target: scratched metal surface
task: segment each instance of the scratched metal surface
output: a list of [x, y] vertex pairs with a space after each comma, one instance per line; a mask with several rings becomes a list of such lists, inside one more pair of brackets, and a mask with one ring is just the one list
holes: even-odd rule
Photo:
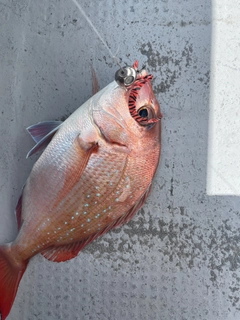
[[[153, 184], [153, 191], [146, 204], [130, 223], [92, 243], [76, 258], [68, 262], [58, 264], [47, 261], [39, 255], [32, 259], [21, 282], [16, 299], [8, 319], [42, 320], [69, 319], [114, 319], [118, 320], [141, 319], [181, 320], [185, 319], [218, 320], [240, 319], [239, 300], [240, 296], [239, 235], [240, 227], [239, 196], [206, 196], [206, 183], [211, 36], [211, 18], [212, 10], [210, 1], [172, 0], [117, 1], [103, 0], [96, 2], [83, 0], [82, 4], [86, 12], [114, 52], [128, 64], [137, 59], [155, 76], [154, 88], [164, 113], [161, 163]], [[0, 0], [0, 119], [0, 243], [12, 241], [17, 233], [16, 224], [13, 212], [18, 196], [36, 158], [26, 160], [25, 155], [33, 145], [24, 128], [39, 121], [65, 118], [91, 96], [91, 82], [90, 65], [94, 65], [101, 88], [112, 81], [115, 72], [118, 68], [70, 0], [37, 1], [17, 0]]]

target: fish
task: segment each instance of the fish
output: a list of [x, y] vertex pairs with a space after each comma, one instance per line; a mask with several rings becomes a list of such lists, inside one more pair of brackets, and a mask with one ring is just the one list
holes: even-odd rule
[[91, 242], [108, 231], [121, 226], [131, 220], [138, 210], [142, 207], [150, 192], [153, 178], [156, 172], [160, 158], [161, 142], [161, 120], [162, 114], [151, 84], [152, 76], [144, 69], [138, 71], [138, 60], [131, 66], [122, 67], [116, 72], [114, 81], [96, 93], [63, 122], [44, 122], [31, 126], [28, 130], [36, 144], [29, 152], [27, 156], [43, 151], [33, 168], [24, 186], [16, 207], [16, 217], [19, 231], [15, 241], [0, 246], [0, 311], [2, 320], [6, 319], [11, 309], [22, 277], [31, 258], [39, 253], [48, 260], [55, 262], [64, 262], [77, 256], [79, 252]]

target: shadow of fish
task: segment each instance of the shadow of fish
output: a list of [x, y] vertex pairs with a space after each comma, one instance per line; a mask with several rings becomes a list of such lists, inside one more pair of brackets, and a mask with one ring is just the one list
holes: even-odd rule
[[[133, 68], [129, 67], [120, 69], [117, 80], [111, 83], [87, 101], [64, 122], [45, 122], [29, 127], [28, 129], [37, 145], [29, 152], [29, 156], [46, 147], [33, 169], [24, 187], [16, 208], [16, 213], [19, 231], [16, 241], [0, 246], [0, 311], [4, 320], [10, 312], [19, 284], [30, 258], [39, 253], [49, 260], [57, 262], [65, 261], [73, 258], [88, 244], [111, 229], [118, 227], [129, 221], [141, 207], [145, 201], [149, 193], [153, 177], [156, 171], [160, 154], [160, 107], [154, 95], [150, 81], [153, 77], [144, 70], [136, 71], [139, 63], [135, 62]], [[126, 70], [135, 71], [135, 77], [124, 74]]]

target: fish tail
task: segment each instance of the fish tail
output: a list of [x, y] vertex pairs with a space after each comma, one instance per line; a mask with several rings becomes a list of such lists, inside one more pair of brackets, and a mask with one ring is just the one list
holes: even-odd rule
[[8, 315], [10, 311], [15, 298], [20, 281], [25, 271], [27, 266], [27, 262], [20, 262], [15, 259], [11, 250], [11, 246], [12, 245], [9, 244], [0, 246], [0, 308], [1, 320], [5, 320]]

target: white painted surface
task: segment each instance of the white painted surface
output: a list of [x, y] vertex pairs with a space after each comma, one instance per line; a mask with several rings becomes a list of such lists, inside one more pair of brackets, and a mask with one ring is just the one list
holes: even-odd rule
[[[144, 207], [130, 223], [92, 243], [76, 258], [68, 262], [59, 264], [49, 262], [39, 255], [32, 259], [21, 282], [15, 302], [8, 320], [22, 319], [27, 320], [67, 320], [114, 319], [118, 320], [141, 319], [181, 320], [185, 319], [210, 320], [235, 320], [240, 318], [239, 302], [240, 296], [239, 236], [240, 232], [240, 199], [236, 196], [210, 196], [206, 194], [208, 153], [208, 130], [210, 101], [209, 80], [212, 38], [212, 7], [210, 1], [181, 0], [121, 1], [103, 0], [99, 1], [81, 1], [85, 10], [114, 52], [119, 48], [118, 54], [128, 65], [136, 59], [155, 75], [154, 88], [162, 107], [163, 115], [163, 145], [161, 161], [153, 187], [152, 193]], [[0, 243], [9, 242], [17, 236], [16, 223], [13, 212], [15, 204], [35, 159], [24, 159], [33, 144], [25, 129], [29, 125], [43, 120], [60, 119], [69, 115], [91, 95], [91, 83], [90, 62], [96, 70], [102, 88], [112, 80], [117, 67], [92, 32], [71, 1], [61, 0], [46, 1], [2, 0], [0, 4], [0, 163]], [[219, 8], [228, 8], [224, 1], [219, 0]], [[235, 69], [234, 61], [229, 57], [228, 64]], [[221, 78], [225, 79], [225, 74], [219, 74]]]
[[239, 35], [240, 29], [240, 4], [238, 0], [213, 1], [212, 49], [211, 58], [211, 91], [210, 108], [209, 131], [208, 171], [208, 188], [207, 190], [209, 195], [240, 195], [240, 165], [239, 161], [240, 157], [240, 59], [240, 39]]

